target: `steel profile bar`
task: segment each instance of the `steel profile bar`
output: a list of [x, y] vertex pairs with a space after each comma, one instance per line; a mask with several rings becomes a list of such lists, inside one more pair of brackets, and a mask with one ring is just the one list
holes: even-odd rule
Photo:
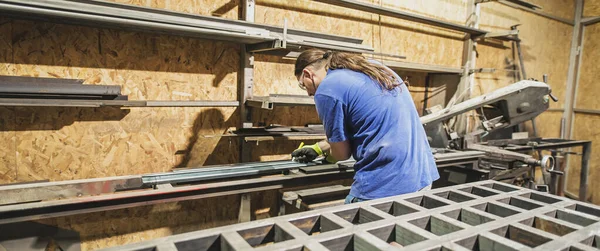
[[237, 167], [219, 168], [218, 167], [205, 170], [201, 168], [192, 170], [173, 172], [169, 173], [149, 174], [142, 176], [142, 183], [146, 185], [153, 185], [202, 181], [235, 177], [277, 173], [294, 169], [317, 165], [314, 163], [299, 163], [291, 161], [278, 161], [276, 162], [261, 164], [255, 164], [246, 166], [242, 165]]
[[0, 82], [0, 94], [4, 93], [25, 94], [35, 94], [39, 95], [46, 94], [84, 95], [121, 95], [121, 86], [115, 85], [89, 85], [65, 83], [21, 83], [16, 81], [14, 82]]
[[66, 99], [52, 99], [8, 98], [0, 98], [0, 106], [24, 106], [37, 107], [44, 106], [67, 107], [92, 107], [92, 108], [113, 106], [120, 107], [239, 107], [239, 102], [235, 101], [210, 101], [192, 100], [188, 101], [182, 100], [181, 101], [177, 100], [170, 101], [166, 100], [113, 100], [88, 100]]
[[276, 189], [291, 186], [317, 184], [334, 180], [351, 179], [355, 173], [351, 170], [312, 174], [295, 174], [231, 181], [227, 181], [177, 187], [166, 189], [156, 189], [131, 191], [127, 192], [84, 197], [73, 197], [63, 199], [11, 205], [0, 205], [0, 225], [2, 224], [71, 215], [119, 209], [170, 202], [181, 201], [243, 193]]
[[438, 65], [434, 65], [414, 63], [409, 62], [393, 61], [385, 60], [381, 62], [388, 67], [393, 70], [401, 70], [421, 72], [434, 73], [462, 74], [464, 69], [457, 67], [451, 67]]
[[582, 18], [581, 21], [582, 25], [584, 25], [585, 26], [594, 24], [600, 22], [600, 16], [595, 16], [597, 17], [590, 17]]
[[[28, 195], [5, 202], [10, 204], [0, 205], [0, 224], [103, 211], [119, 209], [170, 202], [181, 201], [258, 191], [323, 183], [335, 180], [352, 179], [354, 173], [352, 167], [353, 161], [339, 163], [335, 165], [314, 165], [317, 167], [329, 170], [315, 173], [309, 172], [292, 173], [285, 175], [253, 178], [231, 181], [213, 181], [195, 185], [177, 186], [166, 188], [150, 189], [142, 183], [142, 176], [129, 176], [58, 182], [51, 182], [32, 184], [9, 185], [0, 187], [0, 191], [3, 195], [16, 194]], [[469, 162], [474, 161], [473, 156], [454, 154], [448, 158], [443, 157], [444, 154], [435, 154], [437, 163], [447, 165], [451, 162], [449, 158], [456, 163]], [[259, 165], [262, 163], [248, 163], [244, 165], [225, 165], [218, 168], [233, 170], [239, 168], [246, 170], [250, 167]], [[197, 171], [205, 168], [197, 168], [193, 169], [180, 169], [172, 172], [177, 174]], [[216, 167], [207, 167], [206, 170], [215, 171]], [[277, 161], [269, 164], [275, 165]]]
[[573, 26], [576, 22], [573, 20], [571, 20], [546, 13], [539, 10], [528, 8], [514, 3], [509, 1], [504, 0], [500, 0], [499, 3], [514, 8], [532, 13], [541, 16], [557, 21]]
[[443, 21], [402, 11], [390, 8], [382, 7], [377, 5], [361, 2], [354, 0], [313, 0], [315, 1], [324, 3], [353, 9], [367, 12], [401, 19], [434, 26], [438, 27], [466, 33], [476, 36], [483, 35], [489, 32], [486, 31], [466, 26]]

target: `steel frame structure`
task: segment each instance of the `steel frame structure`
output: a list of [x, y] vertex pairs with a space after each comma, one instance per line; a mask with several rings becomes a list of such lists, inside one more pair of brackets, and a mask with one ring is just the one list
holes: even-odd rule
[[494, 181], [482, 181], [409, 194], [311, 211], [176, 235], [143, 242], [105, 249], [106, 251], [119, 250], [181, 250], [371, 250], [393, 250], [402, 247], [407, 250], [596, 250], [600, 229], [600, 207]]

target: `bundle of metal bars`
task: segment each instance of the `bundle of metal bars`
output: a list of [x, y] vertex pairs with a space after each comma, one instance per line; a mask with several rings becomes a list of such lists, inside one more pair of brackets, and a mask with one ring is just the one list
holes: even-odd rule
[[600, 231], [600, 207], [507, 184], [491, 181], [482, 181], [364, 202], [322, 209], [279, 217], [176, 235], [124, 246], [110, 248], [105, 250], [289, 250], [392, 250], [398, 248], [405, 250], [558, 250], [596, 250]]

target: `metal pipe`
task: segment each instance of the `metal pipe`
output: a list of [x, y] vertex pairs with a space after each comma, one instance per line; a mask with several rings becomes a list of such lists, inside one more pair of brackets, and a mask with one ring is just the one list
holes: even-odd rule
[[588, 176], [589, 165], [589, 161], [591, 153], [591, 149], [592, 145], [591, 142], [588, 142], [583, 145], [583, 151], [581, 163], [580, 181], [579, 196], [579, 200], [584, 201], [588, 200], [587, 199]]

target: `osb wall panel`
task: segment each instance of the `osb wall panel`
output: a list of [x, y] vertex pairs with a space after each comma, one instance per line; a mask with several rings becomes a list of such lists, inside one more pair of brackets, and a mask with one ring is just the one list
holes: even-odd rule
[[598, 65], [597, 60], [600, 55], [600, 24], [596, 24], [586, 26], [584, 31], [583, 54], [581, 61], [581, 65], [579, 69], [579, 82], [577, 87], [576, 108], [587, 109], [600, 109], [600, 103], [595, 94], [598, 88], [598, 82], [597, 78], [600, 71], [600, 65]]
[[[543, 8], [538, 11], [559, 17], [567, 19], [573, 21], [574, 17], [576, 2], [575, 0], [528, 0], [527, 2], [538, 5]], [[590, 0], [585, 0], [586, 2]]]
[[545, 111], [537, 117], [535, 119], [537, 131], [538, 136], [541, 136], [547, 138], [560, 138], [560, 127], [561, 123], [560, 123], [562, 116], [562, 112], [558, 111]]
[[203, 15], [217, 16], [232, 19], [238, 19], [239, 7], [240, 0], [107, 0], [109, 1], [126, 4], [136, 5], [146, 7], [165, 9], [179, 12]]
[[[527, 12], [519, 10], [497, 3], [487, 3], [481, 6], [481, 28], [489, 30], [509, 30], [512, 25], [521, 24], [519, 28], [519, 36], [522, 40], [521, 45], [527, 78], [534, 78], [541, 81], [544, 74], [548, 74], [549, 81], [553, 94], [559, 98], [559, 102], [551, 102], [550, 108], [559, 108], [563, 106], [568, 68], [570, 48], [570, 39], [557, 40], [556, 37], [571, 37], [573, 28], [569, 25]], [[487, 73], [476, 74], [476, 87], [474, 91], [478, 94], [482, 92], [488, 92], [511, 84], [518, 80], [519, 69], [516, 48], [512, 43], [489, 40], [478, 44], [477, 68], [495, 68], [496, 72], [491, 74]]]
[[[573, 138], [579, 140], [592, 140], [592, 153], [589, 162], [589, 174], [588, 197], [593, 203], [598, 204], [600, 203], [600, 184], [592, 181], [600, 179], [600, 155], [597, 153], [600, 148], [600, 138], [597, 131], [597, 126], [600, 121], [600, 116], [591, 114], [580, 114], [576, 113], [574, 119], [574, 131]], [[569, 158], [570, 158], [567, 188], [570, 192], [577, 194], [579, 193], [581, 159], [580, 156], [576, 156], [570, 155]], [[578, 151], [582, 151], [579, 148]]]
[[[394, 18], [386, 17], [381, 17], [380, 25], [376, 28], [375, 32], [378, 39], [375, 44], [376, 48], [380, 49], [382, 53], [406, 56], [409, 62], [460, 67], [462, 63], [463, 45], [463, 41], [464, 33], [449, 31], [425, 25]], [[391, 8], [399, 9], [417, 14], [460, 24], [464, 24], [466, 20], [466, 4], [462, 1], [437, 1], [433, 3], [430, 1], [402, 1], [384, 0], [378, 4]]]
[[[93, 250], [143, 241], [176, 234], [217, 227], [237, 223], [240, 201], [240, 195], [230, 195], [221, 197], [179, 202], [165, 203], [154, 205], [92, 213], [41, 220], [37, 222], [67, 229], [77, 231], [81, 237], [81, 250]], [[276, 190], [271, 191], [251, 193], [252, 201], [252, 212], [255, 218], [257, 212], [265, 212], [271, 216], [275, 216], [277, 208], [275, 199], [279, 196]]]
[[600, 0], [585, 0], [584, 3], [584, 7], [583, 16], [586, 17], [591, 17], [600, 16]]
[[[2, 146], [2, 162], [8, 165], [1, 170], [16, 168], [16, 177], [2, 176], [2, 183], [36, 180], [64, 180], [165, 171], [174, 167], [236, 162], [237, 143], [225, 138], [217, 137], [236, 124], [235, 108], [139, 108], [127, 109], [97, 108], [62, 108], [50, 107], [42, 108], [18, 107], [1, 110], [4, 119], [14, 124], [12, 129], [2, 132], [3, 141], [15, 144]], [[3, 23], [2, 27], [10, 26], [10, 32], [2, 33], [3, 41], [11, 41], [11, 51], [2, 50], [2, 64], [3, 74], [22, 76], [32, 76], [85, 79], [85, 84], [102, 84], [121, 85], [123, 94], [129, 95], [130, 100], [236, 100], [239, 45], [191, 39], [62, 25], [14, 20]]]

